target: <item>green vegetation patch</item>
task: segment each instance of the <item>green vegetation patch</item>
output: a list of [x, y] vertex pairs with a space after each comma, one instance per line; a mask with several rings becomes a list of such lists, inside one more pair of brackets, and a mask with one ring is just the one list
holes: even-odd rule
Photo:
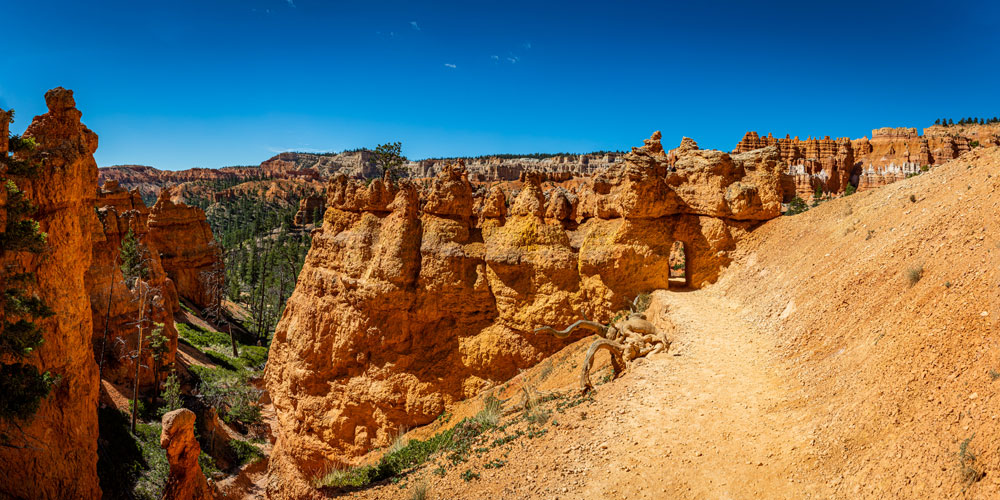
[[495, 413], [499, 412], [499, 401], [495, 402], [487, 399], [481, 412], [474, 417], [464, 419], [453, 427], [426, 440], [410, 440], [406, 445], [385, 454], [377, 464], [330, 471], [314, 481], [314, 486], [318, 488], [328, 487], [343, 490], [354, 490], [366, 487], [377, 482], [393, 478], [428, 461], [431, 456], [439, 452], [448, 452], [447, 459], [453, 464], [465, 462], [474, 445], [482, 434], [496, 427]]
[[180, 339], [181, 338], [191, 345], [201, 348], [205, 348], [211, 346], [230, 346], [231, 343], [229, 335], [225, 333], [206, 330], [196, 326], [183, 323], [175, 323]]
[[229, 447], [232, 451], [235, 458], [237, 466], [258, 461], [262, 459], [264, 455], [260, 448], [248, 442], [234, 439], [229, 441]]

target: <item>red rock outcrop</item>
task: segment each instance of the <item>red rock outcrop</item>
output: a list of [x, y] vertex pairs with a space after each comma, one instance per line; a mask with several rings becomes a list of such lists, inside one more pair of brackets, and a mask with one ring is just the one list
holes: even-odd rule
[[169, 475], [163, 498], [171, 500], [211, 500], [216, 498], [215, 490], [208, 483], [199, 464], [198, 459], [201, 449], [194, 432], [196, 416], [192, 411], [183, 408], [166, 413], [163, 417], [160, 445], [166, 452], [169, 465]]
[[46, 93], [47, 113], [34, 118], [24, 135], [35, 139], [38, 146], [34, 155], [43, 164], [36, 178], [16, 179], [17, 184], [39, 208], [34, 217], [48, 236], [48, 251], [41, 255], [19, 255], [4, 264], [13, 263], [36, 275], [36, 291], [55, 313], [51, 318], [38, 320], [45, 341], [27, 361], [60, 378], [31, 421], [22, 425], [24, 433], [30, 437], [23, 448], [0, 446], [0, 469], [4, 476], [0, 484], [0, 496], [16, 498], [101, 498], [97, 472], [97, 426], [98, 374], [91, 347], [92, 329], [90, 303], [83, 278], [91, 260], [92, 248], [90, 223], [97, 186], [97, 166], [93, 156], [98, 144], [97, 136], [80, 122], [81, 112], [76, 109], [72, 91], [56, 88]]
[[[163, 326], [162, 334], [167, 338], [167, 350], [160, 362], [162, 369], [173, 364], [176, 351], [177, 335], [172, 314], [179, 309], [177, 294], [172, 280], [168, 278], [162, 266], [158, 250], [152, 244], [148, 226], [149, 212], [137, 190], [130, 192], [123, 190], [115, 181], [108, 181], [97, 193], [95, 205], [97, 216], [91, 219], [93, 248], [91, 262], [85, 277], [93, 320], [93, 345], [95, 356], [99, 364], [102, 354], [105, 360], [102, 377], [116, 383], [133, 382], [135, 375], [134, 360], [125, 354], [135, 351], [139, 333], [135, 325], [139, 315], [139, 299], [125, 285], [121, 272], [119, 255], [123, 239], [130, 229], [147, 251], [149, 275], [145, 283], [157, 291], [150, 302], [144, 306], [146, 316]], [[143, 357], [140, 379], [142, 384], [154, 382], [152, 357], [148, 349]], [[164, 370], [157, 368], [156, 375], [162, 377]], [[142, 334], [147, 335], [151, 332], [147, 327]]]
[[212, 232], [206, 221], [204, 210], [175, 203], [171, 199], [170, 189], [165, 189], [160, 194], [150, 213], [148, 221], [150, 247], [158, 250], [162, 268], [174, 283], [178, 295], [189, 300], [200, 307], [206, 307], [212, 303], [204, 274], [221, 266], [221, 251], [214, 241]]
[[575, 192], [559, 189], [543, 192], [539, 175], [528, 175], [508, 208], [502, 189], [473, 190], [463, 163], [445, 164], [423, 192], [412, 183], [375, 180], [369, 186], [339, 176], [330, 181], [324, 225], [314, 233], [311, 251], [272, 342], [265, 380], [276, 411], [275, 443], [271, 464], [273, 498], [306, 498], [313, 494], [308, 480], [328, 463], [345, 463], [376, 446], [388, 445], [397, 430], [429, 423], [454, 401], [469, 397], [537, 363], [565, 343], [530, 333], [539, 324], [567, 324], [583, 316], [604, 321], [640, 292], [669, 286], [670, 250], [675, 241], [685, 241], [691, 285], [699, 286], [714, 279], [739, 238], [759, 222], [780, 215], [779, 154], [775, 147], [740, 155], [701, 150], [689, 139], [667, 156], [656, 134], [617, 165]]

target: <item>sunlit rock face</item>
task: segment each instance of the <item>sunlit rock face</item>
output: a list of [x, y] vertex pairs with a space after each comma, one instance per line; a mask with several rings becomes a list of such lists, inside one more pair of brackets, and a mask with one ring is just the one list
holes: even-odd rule
[[221, 252], [215, 241], [203, 210], [171, 201], [171, 189], [164, 189], [160, 194], [149, 215], [149, 236], [150, 246], [157, 249], [162, 266], [168, 277], [173, 281], [178, 295], [203, 308], [211, 305], [212, 301], [205, 274], [213, 271], [221, 266]]
[[614, 166], [577, 187], [542, 189], [543, 176], [528, 172], [510, 198], [498, 186], [473, 188], [464, 162], [443, 164], [432, 181], [419, 188], [413, 183], [376, 180], [367, 185], [337, 175], [328, 185], [325, 221], [314, 234], [309, 255], [271, 345], [266, 381], [277, 415], [275, 447], [271, 463], [273, 497], [304, 498], [310, 496], [309, 478], [328, 464], [346, 463], [374, 447], [388, 445], [394, 432], [432, 422], [450, 404], [507, 379], [559, 349], [565, 341], [530, 333], [539, 324], [563, 325], [584, 317], [605, 321], [639, 292], [669, 287], [671, 247], [676, 240], [685, 242], [690, 283], [696, 287], [715, 279], [739, 238], [761, 221], [780, 215], [780, 157], [776, 147], [739, 155], [700, 149], [689, 138], [668, 154], [656, 134]]
[[[0, 446], [0, 469], [4, 474], [0, 487], [0, 497], [25, 498], [101, 498], [97, 472], [97, 425], [98, 373], [91, 346], [92, 328], [90, 302], [83, 278], [91, 262], [92, 244], [91, 221], [97, 184], [97, 166], [93, 156], [98, 144], [97, 135], [81, 123], [81, 112], [76, 109], [72, 91], [56, 88], [46, 93], [47, 113], [34, 118], [24, 135], [35, 139], [38, 147], [33, 154], [42, 165], [37, 177], [13, 179], [38, 208], [34, 216], [47, 236], [48, 250], [42, 254], [7, 255], [5, 265], [17, 262], [26, 271], [35, 273], [35, 290], [55, 313], [51, 318], [36, 320], [46, 341], [26, 360], [43, 372], [48, 371], [60, 378], [31, 421], [21, 425], [21, 432], [7, 428], [19, 447]], [[7, 154], [4, 140], [0, 153]], [[5, 122], [0, 131], [7, 130]]]

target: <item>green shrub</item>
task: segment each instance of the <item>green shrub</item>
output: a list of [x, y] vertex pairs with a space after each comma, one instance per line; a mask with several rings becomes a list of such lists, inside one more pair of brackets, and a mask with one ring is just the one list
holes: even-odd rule
[[329, 487], [344, 490], [359, 489], [376, 482], [395, 477], [407, 470], [425, 463], [434, 453], [448, 451], [448, 459], [454, 464], [467, 461], [467, 455], [472, 451], [472, 445], [481, 434], [490, 428], [474, 418], [465, 418], [454, 427], [425, 440], [411, 440], [399, 449], [385, 454], [377, 464], [343, 469], [339, 468], [327, 471], [313, 481], [313, 485], [318, 488]]
[[169, 464], [167, 460], [166, 453], [160, 446], [161, 425], [157, 423], [150, 424], [137, 424], [135, 438], [139, 446], [145, 466], [138, 479], [133, 490], [137, 498], [152, 500], [159, 500], [163, 494], [169, 474]]
[[802, 213], [808, 210], [809, 208], [805, 201], [800, 198], [801, 197], [796, 196], [788, 203], [788, 207], [784, 213], [784, 215], [790, 216]]
[[239, 358], [243, 363], [245, 368], [258, 370], [263, 369], [268, 357], [269, 350], [267, 347], [257, 346], [244, 346], [239, 349]]
[[845, 196], [853, 195], [856, 191], [856, 187], [849, 183], [845, 190]]
[[204, 476], [207, 478], [211, 479], [214, 474], [220, 471], [214, 458], [203, 451], [199, 455], [198, 462]]
[[252, 463], [258, 461], [264, 457], [263, 452], [256, 446], [250, 443], [243, 441], [234, 439], [229, 441], [229, 448], [231, 449], [236, 460], [236, 465], [242, 465], [246, 463]]
[[160, 417], [169, 412], [183, 407], [180, 391], [180, 384], [176, 374], [172, 372], [167, 378], [164, 383], [164, 389], [161, 396], [164, 401], [163, 406], [158, 409], [157, 413]]
[[260, 420], [260, 408], [255, 404], [261, 392], [250, 383], [248, 374], [244, 372], [235, 372], [219, 368], [211, 368], [192, 366], [191, 371], [200, 379], [198, 390], [207, 404], [216, 408], [226, 423], [240, 422], [245, 425], [253, 424]]

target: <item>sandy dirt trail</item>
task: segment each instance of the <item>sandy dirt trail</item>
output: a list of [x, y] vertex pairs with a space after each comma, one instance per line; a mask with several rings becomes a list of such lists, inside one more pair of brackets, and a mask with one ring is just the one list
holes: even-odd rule
[[690, 292], [655, 292], [650, 320], [661, 324], [665, 315], [678, 327], [670, 352], [641, 361], [616, 382], [599, 387], [597, 400], [609, 413], [582, 448], [600, 451], [606, 462], [590, 470], [581, 483], [580, 498], [800, 498], [829, 496], [824, 484], [810, 472], [815, 462], [812, 454], [809, 416], [786, 363], [774, 355], [773, 336], [760, 332], [741, 318], [736, 309], [703, 290]]
[[[635, 361], [619, 379], [597, 386], [593, 401], [553, 415], [543, 437], [515, 440], [510, 446], [496, 447], [439, 477], [431, 473], [436, 464], [414, 472], [405, 480], [413, 485], [422, 481], [430, 484], [430, 498], [451, 499], [749, 499], [831, 498], [834, 485], [817, 472], [813, 433], [822, 416], [813, 413], [786, 361], [777, 356], [776, 335], [762, 332], [743, 320], [737, 309], [709, 289], [689, 292], [656, 291], [647, 316], [662, 329], [673, 331], [671, 351]], [[366, 498], [410, 498], [410, 486], [387, 484], [344, 496]], [[561, 380], [577, 380], [579, 348], [567, 356], [557, 355], [555, 371], [563, 373]], [[607, 372], [607, 357], [598, 358], [593, 379], [598, 382]], [[482, 478], [463, 482], [457, 473], [467, 468], [478, 471]], [[485, 466], [491, 460], [507, 461], [501, 469]], [[576, 382], [561, 388], [566, 394], [576, 394]]]

